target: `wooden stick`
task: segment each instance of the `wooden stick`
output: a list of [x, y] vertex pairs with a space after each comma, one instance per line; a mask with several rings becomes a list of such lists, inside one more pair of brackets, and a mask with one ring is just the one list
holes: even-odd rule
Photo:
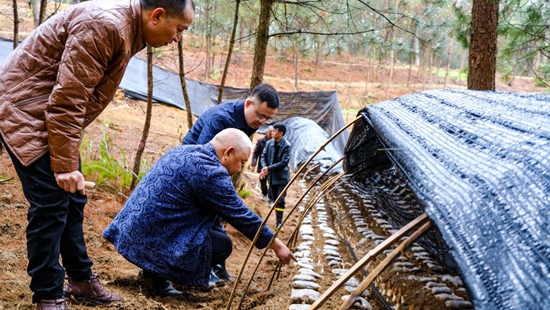
[[84, 184], [86, 189], [93, 189], [97, 186], [96, 185], [94, 182], [90, 181], [85, 181]]
[[424, 224], [416, 231], [402, 243], [389, 255], [368, 275], [352, 293], [346, 301], [342, 305], [338, 310], [347, 310], [352, 306], [356, 299], [362, 292], [368, 288], [368, 287], [374, 280], [393, 260], [401, 252], [409, 246], [427, 231], [431, 226], [431, 221], [429, 221]]
[[400, 229], [400, 230], [393, 234], [376, 247], [368, 252], [363, 258], [354, 265], [339, 279], [330, 287], [310, 306], [308, 310], [315, 310], [320, 308], [334, 293], [338, 289], [342, 286], [354, 275], [370, 261], [383, 251], [408, 233], [417, 226], [424, 223], [429, 220], [426, 214], [424, 213]]

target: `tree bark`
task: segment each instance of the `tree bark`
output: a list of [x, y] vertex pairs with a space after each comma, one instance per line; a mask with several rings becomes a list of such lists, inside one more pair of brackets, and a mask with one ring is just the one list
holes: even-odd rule
[[42, 24], [45, 18], [46, 11], [47, 7], [47, 0], [41, 0], [40, 3], [39, 14], [38, 23], [39, 25]]
[[264, 73], [265, 69], [266, 53], [269, 37], [269, 24], [271, 15], [271, 11], [274, 1], [275, 0], [261, 0], [261, 6], [259, 20], [259, 24], [257, 29], [255, 46], [254, 49], [254, 56], [251, 80], [250, 85], [250, 91], [252, 91], [255, 87], [263, 82]]
[[294, 51], [294, 65], [295, 81], [294, 86], [296, 91], [298, 91], [298, 74], [299, 56], [298, 48], [298, 44], [296, 41]]
[[498, 29], [499, 0], [474, 0], [472, 8], [472, 19], [471, 34], [469, 56], [468, 85], [468, 89], [477, 90], [495, 90], [497, 41]]
[[188, 129], [191, 129], [193, 125], [193, 118], [190, 100], [188, 94], [186, 86], [186, 85], [184, 66], [183, 46], [181, 39], [178, 43], [179, 63], [179, 73], [182, 91], [185, 103], [186, 109], [187, 119], [187, 123]]
[[450, 71], [452, 56], [453, 40], [451, 40], [449, 46], [448, 54], [447, 57], [446, 70], [444, 82], [444, 88], [447, 88], [448, 78]]
[[133, 174], [132, 181], [130, 186], [130, 190], [133, 191], [139, 182], [138, 178], [140, 171], [141, 160], [146, 144], [150, 128], [151, 123], [152, 109], [153, 85], [153, 77], [152, 50], [151, 46], [147, 46], [147, 65], [148, 85], [147, 108], [146, 115], [143, 132], [136, 153], [134, 165], [133, 170]]
[[18, 15], [18, 11], [17, 0], [13, 0], [13, 9], [14, 25], [13, 44], [13, 49], [15, 49], [18, 45], [18, 41], [19, 23], [20, 23]]
[[236, 0], [235, 12], [234, 19], [233, 27], [232, 31], [228, 50], [227, 57], [222, 75], [218, 96], [217, 102], [219, 105], [222, 101], [223, 95], [223, 91], [226, 80], [231, 59], [236, 35], [237, 27], [239, 20], [239, 12], [240, 4], [241, 0]]

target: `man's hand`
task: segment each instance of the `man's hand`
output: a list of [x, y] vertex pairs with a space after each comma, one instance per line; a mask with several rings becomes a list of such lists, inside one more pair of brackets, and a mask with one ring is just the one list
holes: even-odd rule
[[265, 168], [261, 168], [263, 169], [261, 170], [259, 178], [263, 180], [267, 175], [269, 170], [268, 169], [267, 167], [263, 167]]
[[64, 190], [71, 193], [79, 192], [83, 195], [85, 195], [85, 189], [84, 178], [82, 174], [78, 171], [73, 171], [66, 173], [54, 173], [55, 178], [58, 185]]
[[253, 171], [255, 171], [256, 166], [250, 166], [250, 170]]
[[273, 249], [283, 264], [288, 264], [292, 261], [290, 260], [296, 261], [298, 261], [297, 260], [289, 249], [277, 238], [275, 238], [273, 242], [269, 245], [269, 248]]

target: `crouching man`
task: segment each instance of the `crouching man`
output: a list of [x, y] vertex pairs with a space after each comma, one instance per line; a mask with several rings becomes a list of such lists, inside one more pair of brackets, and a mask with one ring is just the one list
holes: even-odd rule
[[[238, 195], [229, 176], [240, 172], [249, 157], [252, 146], [249, 138], [242, 131], [231, 128], [220, 132], [206, 145], [181, 145], [167, 152], [147, 173], [133, 192], [120, 212], [103, 233], [104, 238], [113, 243], [121, 255], [131, 262], [144, 270], [144, 274], [152, 278], [156, 293], [163, 295], [171, 295], [174, 290], [168, 280], [188, 286], [205, 287], [209, 285], [209, 278], [212, 267], [222, 262], [232, 253], [232, 242], [228, 236], [211, 229], [216, 216], [220, 216], [252, 241], [261, 224], [262, 220], [245, 205]], [[285, 265], [296, 259], [287, 247], [277, 238], [269, 244], [274, 233], [264, 226], [256, 245], [260, 249], [269, 246]]]

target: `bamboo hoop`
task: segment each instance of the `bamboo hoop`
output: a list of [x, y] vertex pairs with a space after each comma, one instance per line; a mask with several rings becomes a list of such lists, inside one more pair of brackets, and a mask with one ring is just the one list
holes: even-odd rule
[[367, 278], [363, 280], [357, 288], [351, 293], [349, 297], [342, 305], [338, 310], [346, 310], [350, 308], [353, 304], [355, 300], [362, 292], [368, 288], [368, 287], [374, 280], [393, 260], [401, 252], [408, 247], [426, 232], [431, 226], [431, 221], [427, 221], [417, 230], [409, 237], [403, 242], [389, 255], [371, 272]]
[[308, 310], [314, 310], [318, 309], [342, 286], [354, 275], [370, 261], [376, 257], [379, 254], [403, 237], [413, 229], [429, 220], [425, 213], [410, 222], [381, 243], [376, 247], [368, 252], [362, 259], [355, 264], [330, 287], [310, 306]]

